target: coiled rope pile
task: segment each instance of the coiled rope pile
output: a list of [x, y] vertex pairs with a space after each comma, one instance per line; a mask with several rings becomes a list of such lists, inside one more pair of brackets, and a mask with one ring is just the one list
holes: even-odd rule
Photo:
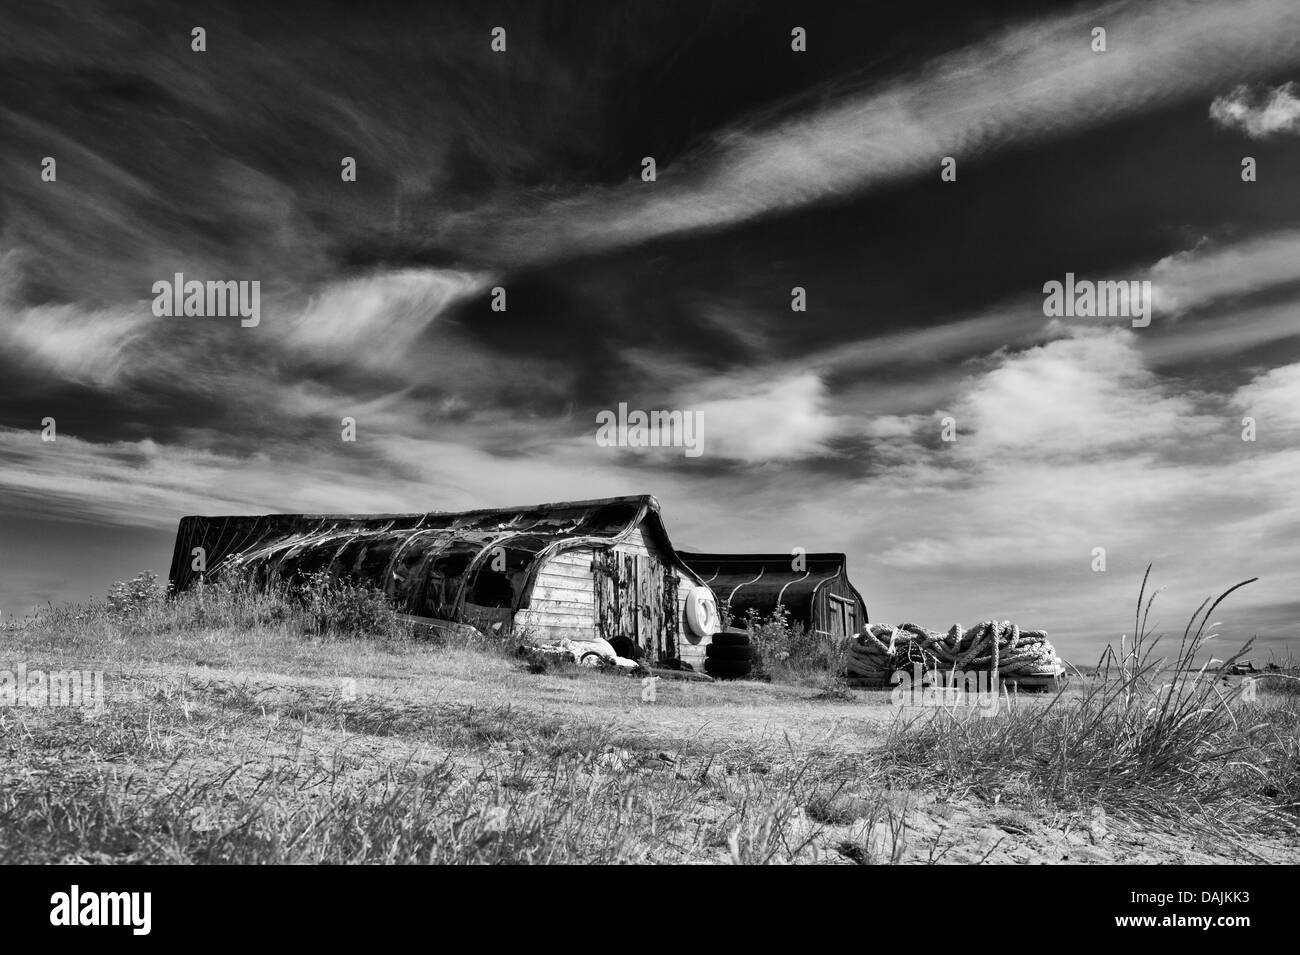
[[1065, 672], [1064, 664], [1042, 630], [1023, 630], [1009, 621], [985, 621], [966, 631], [956, 624], [945, 635], [908, 622], [896, 627], [880, 624], [870, 624], [850, 642], [847, 670], [851, 676], [873, 677], [920, 663], [925, 669], [956, 670], [965, 672], [995, 670], [1003, 677], [1026, 676], [1057, 676]]

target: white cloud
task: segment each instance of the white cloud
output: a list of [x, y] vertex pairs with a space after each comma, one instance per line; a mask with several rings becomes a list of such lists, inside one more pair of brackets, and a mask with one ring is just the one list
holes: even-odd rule
[[1266, 435], [1294, 433], [1300, 431], [1300, 363], [1271, 369], [1240, 388], [1235, 395], [1235, 402], [1243, 414], [1255, 418], [1258, 432]]
[[1198, 414], [1195, 394], [1162, 380], [1146, 365], [1139, 338], [1125, 329], [1072, 328], [1054, 325], [1061, 338], [1016, 352], [1001, 350], [969, 368], [965, 376], [953, 382], [949, 400], [930, 414], [876, 415], [863, 424], [861, 433], [879, 443], [879, 450], [889, 461], [928, 460], [943, 416], [953, 416], [959, 436], [944, 453], [945, 466], [960, 465], [967, 473], [1021, 461], [1059, 465], [1084, 459], [1179, 448], [1221, 426]]
[[978, 455], [1018, 456], [1037, 461], [1054, 456], [1077, 457], [1142, 450], [1181, 441], [1206, 430], [1206, 423], [1199, 420], [1189, 397], [1168, 390], [1144, 364], [1133, 335], [1122, 330], [1077, 331], [1071, 336], [1005, 358], [977, 380], [955, 411], [959, 429], [973, 431]]
[[704, 428], [704, 455], [748, 462], [779, 461], [817, 455], [826, 452], [825, 442], [845, 426], [829, 410], [828, 392], [822, 380], [816, 374], [803, 374], [771, 381], [747, 373], [716, 382], [680, 398], [680, 409], [702, 413]]
[[1289, 82], [1268, 91], [1254, 91], [1247, 85], [1239, 85], [1226, 95], [1218, 97], [1211, 103], [1210, 116], [1221, 127], [1240, 130], [1251, 139], [1265, 139], [1278, 134], [1300, 132], [1300, 100], [1295, 82]]

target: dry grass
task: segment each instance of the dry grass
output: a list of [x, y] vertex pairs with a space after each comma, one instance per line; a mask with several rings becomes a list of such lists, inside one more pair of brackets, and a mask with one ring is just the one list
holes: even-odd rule
[[1208, 619], [1238, 584], [1192, 615], [1172, 659], [1156, 656], [1161, 639], [1146, 628], [1153, 597], [1144, 603], [1145, 577], [1134, 624], [1136, 637], [1108, 650], [1081, 692], [1060, 694], [1044, 708], [1013, 706], [1004, 718], [986, 719], [941, 711], [935, 719], [895, 726], [883, 754], [891, 771], [915, 784], [975, 795], [984, 800], [1083, 810], [1095, 805], [1146, 824], [1175, 822], [1212, 827], [1243, 837], [1266, 828], [1295, 832], [1300, 795], [1297, 785], [1297, 732], [1300, 710], [1293, 697], [1259, 696], [1253, 703], [1242, 699], [1242, 686], [1224, 688], [1220, 676], [1249, 650], [1249, 644], [1213, 670], [1191, 664], [1211, 635]]
[[[995, 719], [963, 719], [938, 709], [902, 721], [884, 696], [845, 690], [824, 668], [794, 671], [792, 683], [660, 683], [658, 704], [642, 705], [638, 680], [575, 666], [535, 674], [501, 641], [423, 642], [381, 627], [378, 638], [338, 632], [296, 601], [240, 589], [217, 589], [169, 603], [129, 586], [124, 601], [57, 609], [0, 631], [7, 658], [36, 667], [105, 669], [108, 707], [101, 715], [74, 709], [0, 708], [0, 860], [11, 862], [889, 862], [1023, 861], [1005, 853], [1019, 839], [1044, 841], [1044, 825], [1057, 827], [1051, 860], [1079, 850], [1062, 835], [1096, 804], [1146, 824], [1238, 835], [1248, 825], [1295, 833], [1297, 715], [1293, 696], [1268, 695], [1248, 704], [1206, 678], [1163, 689], [1146, 627], [1113, 658], [1109, 675], [1057, 700], [1029, 701]], [[1184, 635], [1184, 650], [1202, 640], [1207, 615]], [[985, 847], [974, 840], [991, 826], [998, 836]]]
[[[671, 753], [656, 741], [502, 705], [491, 708], [378, 696], [346, 700], [321, 687], [270, 688], [211, 681], [161, 686], [92, 720], [73, 712], [11, 710], [0, 715], [0, 730], [14, 774], [0, 790], [0, 858], [7, 862], [157, 862], [592, 863], [726, 861], [763, 863], [817, 860], [821, 820], [800, 811], [842, 787], [834, 760], [813, 754], [797, 756], [772, 746], [717, 747], [685, 744]], [[614, 679], [580, 670], [580, 680]]]
[[[268, 703], [245, 691], [213, 686], [120, 708], [97, 722], [5, 723], [6, 736], [18, 738], [8, 757], [29, 772], [0, 793], [0, 856], [7, 862], [91, 861], [284, 863], [301, 862], [454, 862], [598, 863], [680, 861], [725, 854], [741, 862], [795, 861], [807, 853], [817, 830], [794, 833], [798, 807], [816, 796], [818, 781], [805, 767], [780, 762], [775, 770], [709, 773], [717, 754], [663, 756], [633, 741], [587, 727], [560, 726], [508, 708], [436, 707], [395, 711], [372, 701], [345, 702], [305, 698]], [[298, 746], [306, 727], [322, 725], [343, 734], [419, 740], [426, 751], [373, 759], [354, 752]], [[83, 764], [79, 773], [42, 771], [52, 757]], [[253, 744], [241, 757], [228, 752], [230, 740]]]
[[[507, 644], [428, 643], [386, 633], [381, 640], [349, 637], [317, 624], [317, 609], [236, 587], [160, 602], [147, 586], [129, 588], [142, 599], [57, 608], [0, 634], [9, 652], [40, 668], [91, 667], [107, 670], [108, 706], [101, 715], [75, 709], [0, 708], [0, 860], [8, 862], [452, 862], [585, 863], [727, 861], [746, 863], [816, 861], [826, 856], [825, 826], [803, 810], [826, 793], [844, 791], [845, 761], [827, 752], [795, 751], [771, 734], [745, 740], [702, 739], [697, 728], [647, 733], [590, 717], [594, 703], [619, 712], [632, 724], [640, 699], [639, 681], [574, 666], [532, 675]], [[551, 697], [552, 707], [515, 706], [521, 688]], [[851, 819], [835, 829], [834, 842], [868, 838]], [[743, 688], [727, 687], [711, 702], [724, 708], [746, 696]], [[680, 685], [688, 699], [709, 688]]]

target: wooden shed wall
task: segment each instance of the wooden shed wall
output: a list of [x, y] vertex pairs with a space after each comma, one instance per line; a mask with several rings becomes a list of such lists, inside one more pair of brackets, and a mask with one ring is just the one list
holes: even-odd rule
[[687, 597], [691, 589], [698, 584], [677, 566], [674, 555], [665, 551], [654, 542], [653, 538], [646, 534], [643, 523], [623, 542], [617, 545], [616, 550], [655, 557], [673, 570], [678, 579], [677, 598], [678, 657], [702, 672], [706, 646], [710, 640], [696, 637], [690, 629], [686, 614]]
[[867, 618], [865, 605], [854, 592], [844, 574], [826, 582], [818, 589], [813, 607], [814, 628], [826, 632], [833, 632], [830, 595], [843, 598], [853, 604], [856, 609], [855, 631], [860, 631]]
[[[536, 639], [547, 642], [557, 642], [565, 637], [590, 639], [598, 634], [595, 572], [593, 568], [598, 556], [593, 548], [585, 547], [565, 551], [549, 559], [539, 572], [528, 607], [515, 614], [515, 632], [527, 631]], [[702, 670], [707, 640], [697, 638], [690, 632], [685, 611], [687, 596], [695, 582], [675, 564], [674, 556], [655, 543], [654, 539], [645, 533], [644, 524], [611, 549], [617, 554], [655, 559], [672, 569], [678, 581], [676, 607], [676, 649], [681, 659]]]
[[594, 576], [592, 566], [595, 556], [594, 548], [585, 547], [564, 551], [548, 559], [538, 574], [528, 607], [515, 614], [514, 628], [516, 633], [527, 632], [541, 642], [557, 642], [566, 637], [590, 639], [596, 635]]

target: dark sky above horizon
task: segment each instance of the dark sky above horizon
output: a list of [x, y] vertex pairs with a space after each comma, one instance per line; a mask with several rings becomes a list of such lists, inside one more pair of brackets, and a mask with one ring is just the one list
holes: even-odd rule
[[[445, 510], [653, 492], [679, 548], [842, 551], [874, 619], [944, 628], [995, 617], [1049, 630], [1065, 656], [1084, 660], [1131, 627], [1136, 588], [1151, 561], [1165, 629], [1176, 632], [1202, 598], [1258, 575], [1219, 611], [1225, 643], [1257, 633], [1265, 651], [1286, 652], [1300, 600], [1300, 86], [1300, 6], [1284, 1], [1115, 3], [1072, 6], [987, 2], [875, 5], [744, 2], [7, 5], [0, 15], [0, 612], [13, 616], [48, 601], [81, 600], [146, 566], [164, 573], [182, 514]], [[1070, 273], [1097, 280], [1151, 281], [1153, 321], [1045, 318], [1042, 285]], [[261, 282], [261, 322], [154, 316], [152, 285], [180, 271], [188, 278]], [[597, 446], [595, 414], [620, 406], [701, 412], [705, 453]], [[791, 287], [807, 289], [807, 312], [790, 311]], [[340, 441], [341, 417], [357, 419], [357, 442]], [[940, 181], [941, 157], [956, 157], [957, 181]], [[340, 180], [343, 156], [356, 157], [357, 182]], [[794, 26], [807, 29], [807, 53], [789, 48]], [[191, 51], [192, 27], [205, 27], [207, 52]], [[640, 180], [644, 156], [656, 158], [657, 181]], [[1244, 156], [1257, 160], [1258, 181], [1242, 182]], [[41, 441], [42, 418], [57, 420], [57, 441]], [[490, 49], [495, 26], [507, 29], [506, 53]], [[943, 418], [956, 419], [958, 440], [940, 440]], [[57, 159], [57, 181], [41, 181], [45, 156]], [[1106, 28], [1107, 51], [1091, 49], [1093, 27]], [[507, 289], [507, 311], [490, 308], [495, 286]], [[1257, 440], [1241, 440], [1243, 417], [1256, 420]]]

